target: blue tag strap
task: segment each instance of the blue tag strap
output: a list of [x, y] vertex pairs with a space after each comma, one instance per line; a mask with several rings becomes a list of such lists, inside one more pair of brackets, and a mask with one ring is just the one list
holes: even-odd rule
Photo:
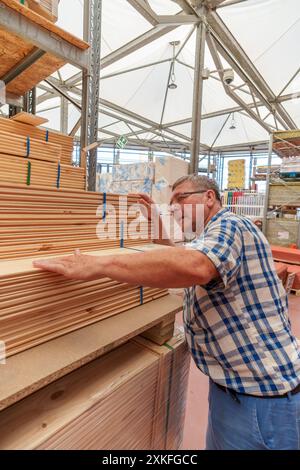
[[57, 180], [56, 185], [58, 190], [60, 188], [60, 184], [61, 172], [61, 167], [60, 163], [58, 163], [57, 176]]
[[141, 285], [140, 290], [140, 304], [143, 305], [144, 303], [144, 289]]
[[28, 187], [29, 186], [31, 185], [31, 163], [32, 162], [28, 161], [27, 166], [27, 179], [26, 183]]
[[104, 222], [106, 220], [107, 210], [107, 194], [105, 193], [103, 193], [103, 218]]
[[124, 248], [124, 221], [121, 221], [120, 226], [120, 248]]
[[31, 138], [27, 137], [26, 142], [26, 157], [28, 158], [30, 155], [30, 139]]

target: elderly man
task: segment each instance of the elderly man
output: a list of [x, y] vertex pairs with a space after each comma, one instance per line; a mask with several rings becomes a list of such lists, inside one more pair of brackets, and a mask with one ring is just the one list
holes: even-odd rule
[[[58, 273], [72, 279], [91, 280], [105, 276], [121, 282], [160, 288], [185, 288], [184, 318], [187, 341], [192, 355], [199, 369], [210, 377], [209, 408], [209, 421], [207, 433], [207, 449], [300, 449], [300, 351], [296, 340], [292, 334], [288, 317], [287, 298], [283, 287], [276, 274], [269, 244], [258, 228], [247, 219], [237, 216], [222, 207], [220, 193], [215, 181], [194, 175], [182, 178], [174, 185], [171, 203], [183, 207], [191, 205], [193, 226], [196, 230], [196, 207], [201, 204], [204, 209], [204, 230], [186, 247], [165, 248], [150, 252], [118, 256], [93, 257], [79, 254], [67, 258], [35, 262], [36, 267]], [[141, 201], [148, 209], [149, 218], [151, 199], [141, 195]], [[160, 223], [160, 238], [158, 242], [167, 243], [162, 239], [163, 228]]]

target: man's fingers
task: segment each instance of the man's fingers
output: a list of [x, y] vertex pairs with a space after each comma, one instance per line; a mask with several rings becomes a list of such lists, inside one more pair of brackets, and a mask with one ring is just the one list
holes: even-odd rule
[[143, 200], [150, 204], [153, 204], [154, 203], [150, 196], [144, 193], [140, 193], [133, 196], [137, 197], [138, 197], [138, 198]]
[[65, 264], [62, 262], [58, 260], [37, 260], [33, 262], [33, 266], [36, 268], [55, 273], [63, 275], [66, 275], [68, 270]]

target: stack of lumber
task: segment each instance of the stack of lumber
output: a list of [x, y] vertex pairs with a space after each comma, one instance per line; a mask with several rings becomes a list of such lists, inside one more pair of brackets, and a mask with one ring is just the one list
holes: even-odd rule
[[189, 366], [189, 356], [182, 333], [177, 333], [173, 339], [163, 347], [159, 347], [148, 341], [137, 338], [68, 375], [0, 413], [0, 449], [55, 449], [59, 450], [70, 449], [92, 450], [107, 449], [111, 450], [120, 449], [162, 449], [174, 450], [179, 448], [182, 440]]
[[[47, 341], [88, 325], [164, 296], [168, 293], [166, 289], [144, 288], [137, 286], [132, 286], [105, 278], [100, 280], [87, 282], [68, 280], [59, 275], [45, 272], [32, 268], [33, 258], [28, 260], [8, 261], [0, 262], [0, 301], [1, 305], [0, 320], [1, 341], [5, 341], [7, 356], [15, 354]], [[111, 254], [131, 254], [135, 251], [124, 249], [116, 249], [97, 252], [89, 252], [90, 255], [103, 256]]]
[[[20, 186], [7, 184], [0, 184], [0, 259], [24, 258], [45, 255], [71, 253], [77, 248], [84, 250], [97, 250], [123, 246], [121, 242], [123, 237], [125, 247], [137, 245], [149, 242], [148, 227], [142, 228], [140, 234], [134, 239], [128, 235], [128, 229], [130, 222], [136, 218], [132, 213], [129, 218], [128, 211], [131, 205], [137, 202], [136, 197], [128, 197], [128, 207], [122, 202], [119, 207], [119, 195], [107, 195], [106, 202], [106, 207], [113, 206], [116, 212], [116, 221], [111, 221], [109, 213], [105, 220], [108, 226], [113, 230], [110, 237], [98, 238], [96, 230], [103, 221], [104, 213], [104, 194], [90, 192], [67, 190], [57, 190], [37, 188], [24, 188]], [[122, 225], [122, 219], [128, 215], [128, 224]]]
[[[38, 140], [44, 143], [48, 140], [49, 143], [56, 145], [61, 147], [61, 155], [60, 160], [62, 164], [71, 165], [72, 160], [73, 144], [73, 138], [70, 136], [59, 133], [60, 132], [51, 131], [18, 121], [14, 119], [7, 119], [0, 116], [0, 136], [4, 133], [9, 133], [27, 138]], [[7, 153], [7, 145], [4, 152]]]
[[281, 247], [282, 246], [271, 245], [272, 252], [274, 260], [282, 262], [291, 264], [300, 265], [300, 250], [295, 248]]
[[40, 186], [59, 189], [64, 189], [85, 190], [86, 186], [86, 172], [84, 168], [79, 168], [71, 166], [72, 153], [73, 147], [73, 140], [71, 137], [37, 128], [33, 122], [41, 122], [40, 118], [31, 116], [26, 113], [20, 113], [11, 119], [0, 118], [0, 184], [6, 182], [28, 186]]

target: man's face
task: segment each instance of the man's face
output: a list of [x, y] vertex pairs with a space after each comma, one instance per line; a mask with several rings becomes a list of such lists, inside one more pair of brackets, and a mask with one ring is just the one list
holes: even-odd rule
[[172, 194], [170, 203], [175, 219], [185, 233], [198, 233], [202, 231], [206, 221], [209, 216], [210, 212], [216, 201], [215, 193], [211, 190], [197, 190], [191, 182], [184, 182], [175, 189]]

